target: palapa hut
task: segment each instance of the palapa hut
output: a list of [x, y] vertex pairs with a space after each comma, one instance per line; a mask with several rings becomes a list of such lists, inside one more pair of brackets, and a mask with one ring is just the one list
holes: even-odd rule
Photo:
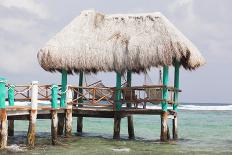
[[[167, 111], [168, 75], [168, 69], [170, 65], [175, 67], [175, 90], [173, 109], [177, 111], [177, 106], [179, 83], [179, 67], [181, 66], [188, 70], [193, 70], [203, 65], [205, 61], [201, 54], [195, 46], [164, 16], [160, 12], [140, 14], [118, 14], [108, 15], [92, 10], [83, 11], [83, 12], [53, 37], [52, 37], [44, 47], [39, 50], [38, 55], [38, 60], [41, 66], [44, 70], [52, 72], [57, 71], [62, 72], [62, 89], [65, 90], [67, 83], [67, 74], [80, 73], [80, 86], [82, 86], [83, 72], [93, 72], [95, 73], [100, 71], [117, 73], [116, 98], [117, 107], [116, 111], [120, 110], [121, 93], [120, 93], [119, 89], [121, 85], [121, 74], [127, 71], [128, 86], [130, 88], [131, 72], [143, 72], [153, 67], [163, 67], [163, 83], [162, 90], [163, 94], [162, 109], [162, 121], [161, 140], [167, 140], [166, 130], [167, 132], [166, 115]], [[61, 105], [65, 105], [63, 100], [61, 98]]]

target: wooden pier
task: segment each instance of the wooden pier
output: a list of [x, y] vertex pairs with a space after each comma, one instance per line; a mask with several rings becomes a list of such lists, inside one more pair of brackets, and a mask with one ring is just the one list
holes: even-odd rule
[[[1, 86], [1, 107], [0, 114], [1, 118], [0, 131], [0, 147], [3, 148], [7, 146], [7, 136], [14, 136], [14, 120], [28, 120], [29, 122], [27, 138], [27, 143], [28, 147], [35, 147], [36, 123], [37, 119], [47, 119], [51, 120], [51, 143], [54, 145], [58, 143], [58, 136], [63, 135], [66, 137], [71, 137], [73, 132], [72, 122], [73, 117], [77, 117], [77, 126], [76, 131], [79, 136], [82, 132], [83, 124], [83, 117], [111, 118], [114, 119], [114, 124], [113, 139], [120, 139], [120, 126], [122, 118], [128, 118], [128, 136], [131, 140], [135, 137], [134, 132], [133, 115], [160, 115], [161, 119], [161, 132], [160, 141], [166, 141], [170, 140], [168, 123], [168, 119], [173, 119], [173, 139], [177, 139], [178, 136], [177, 131], [177, 114], [175, 110], [169, 110], [165, 111], [162, 109], [147, 109], [145, 105], [148, 103], [161, 102], [166, 102], [170, 105], [173, 105], [174, 101], [174, 93], [181, 91], [171, 87], [166, 87], [162, 85], [150, 86], [139, 86], [118, 88], [114, 87], [107, 87], [103, 88], [95, 87], [75, 87], [67, 85], [65, 89], [57, 85], [39, 85], [37, 81], [33, 81], [30, 85], [20, 85], [16, 86], [7, 84], [2, 79]], [[166, 99], [149, 98], [145, 91], [155, 89], [166, 89], [169, 93]], [[114, 99], [119, 90], [122, 97]], [[27, 106], [21, 106], [20, 103], [24, 103], [26, 102], [30, 104]], [[107, 91], [111, 92], [111, 96], [102, 93]], [[41, 102], [47, 102], [42, 107], [40, 104]], [[9, 105], [6, 105], [6, 101], [8, 101]], [[16, 106], [15, 103], [19, 103]]]

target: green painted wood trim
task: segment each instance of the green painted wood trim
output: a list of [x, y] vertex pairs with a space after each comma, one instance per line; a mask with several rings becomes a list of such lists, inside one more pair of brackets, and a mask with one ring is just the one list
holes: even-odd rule
[[120, 104], [121, 96], [121, 89], [120, 91], [121, 85], [121, 74], [120, 73], [116, 73], [116, 96], [115, 94], [116, 98], [116, 109], [118, 112], [121, 108], [121, 102]]
[[1, 77], [0, 78], [0, 109], [5, 109], [6, 107], [6, 100], [5, 102], [6, 98], [6, 82], [7, 82], [5, 78]]
[[58, 106], [58, 86], [54, 84], [52, 86], [52, 91], [51, 89], [52, 92], [51, 97], [52, 95], [51, 102], [51, 107], [53, 108], [57, 108]]
[[[83, 71], [81, 71], [79, 75], [79, 87], [82, 87], [83, 85]], [[78, 103], [83, 103], [83, 99], [81, 98], [79, 98], [78, 101]], [[79, 93], [82, 94], [83, 92], [83, 88], [79, 88]]]
[[[180, 63], [177, 61], [175, 61], [175, 66], [174, 81], [174, 87], [177, 89], [179, 89], [179, 75]], [[175, 104], [173, 104], [173, 110], [177, 111], [178, 105], [178, 97], [179, 93], [180, 92], [176, 91], [174, 93], [174, 100]]]
[[67, 71], [66, 70], [62, 70], [62, 74], [61, 85], [61, 96], [60, 103], [60, 107], [66, 107], [66, 99], [67, 85]]
[[[167, 90], [168, 82], [169, 78], [168, 77], [169, 70], [168, 66], [164, 66], [163, 69], [163, 86], [164, 86], [163, 90], [162, 97], [164, 100], [168, 100], [168, 88]], [[165, 101], [161, 103], [162, 107], [162, 110], [166, 112], [168, 109], [168, 103]]]
[[14, 99], [15, 86], [14, 85], [10, 85], [8, 91], [8, 98], [9, 106], [14, 106], [14, 101], [15, 97]]
[[127, 71], [127, 87], [131, 87], [132, 76], [132, 72], [131, 71]]
[[[132, 79], [132, 71], [127, 71], [127, 87], [131, 87]], [[131, 107], [131, 103], [127, 103], [127, 107], [131, 108], [129, 107]]]

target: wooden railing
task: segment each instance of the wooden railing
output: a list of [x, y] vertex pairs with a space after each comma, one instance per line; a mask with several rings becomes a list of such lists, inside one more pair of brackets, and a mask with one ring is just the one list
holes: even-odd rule
[[[174, 103], [174, 91], [181, 91], [171, 87], [166, 87], [169, 92], [169, 96], [167, 100], [162, 100], [162, 91], [165, 87], [162, 85], [151, 85], [147, 86], [143, 86], [123, 87], [124, 88], [117, 89], [114, 87], [80, 87], [68, 86], [66, 90], [71, 90], [72, 96], [72, 100], [68, 104], [76, 105], [89, 106], [103, 106], [112, 107], [114, 110], [116, 106], [116, 96], [115, 98], [116, 91], [120, 91], [122, 96], [119, 102], [122, 106], [127, 103], [131, 103], [136, 109], [140, 104], [144, 109], [147, 103], [158, 104], [162, 102], [166, 102], [170, 104]], [[31, 101], [31, 85], [16, 85], [14, 88], [14, 97], [15, 101]], [[52, 85], [38, 85], [38, 100], [51, 101], [52, 95]], [[58, 95], [59, 99], [61, 95], [61, 89], [59, 85], [58, 90], [59, 88]], [[10, 89], [10, 86], [7, 87]]]

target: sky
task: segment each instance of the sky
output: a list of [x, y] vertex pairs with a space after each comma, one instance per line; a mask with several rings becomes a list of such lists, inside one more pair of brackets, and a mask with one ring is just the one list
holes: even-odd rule
[[[81, 0], [68, 0], [64, 1], [50, 0], [0, 0], [0, 76], [7, 78], [9, 83], [18, 84], [29, 84], [31, 81], [36, 80], [43, 84], [60, 83], [61, 73], [50, 73], [43, 70], [39, 65], [37, 58], [37, 53], [39, 49], [43, 47], [48, 40], [58, 32], [74, 18], [79, 15], [82, 10], [93, 9], [105, 13], [128, 13], [161, 12], [184, 34], [197, 46], [206, 60], [206, 64], [195, 71], [186, 71], [182, 69], [180, 73], [180, 86], [182, 90], [180, 97], [180, 102], [217, 103], [232, 103], [232, 68], [232, 36], [232, 14], [231, 12], [232, 0]], [[115, 73], [99, 73], [95, 78], [102, 79], [105, 84], [111, 86], [115, 85]], [[140, 85], [144, 84], [144, 74], [139, 75], [133, 75], [133, 85]], [[157, 84], [158, 70], [150, 70], [149, 75], [153, 83]], [[78, 75], [68, 76], [70, 84], [78, 84]], [[173, 85], [173, 69], [170, 72], [170, 84]]]

